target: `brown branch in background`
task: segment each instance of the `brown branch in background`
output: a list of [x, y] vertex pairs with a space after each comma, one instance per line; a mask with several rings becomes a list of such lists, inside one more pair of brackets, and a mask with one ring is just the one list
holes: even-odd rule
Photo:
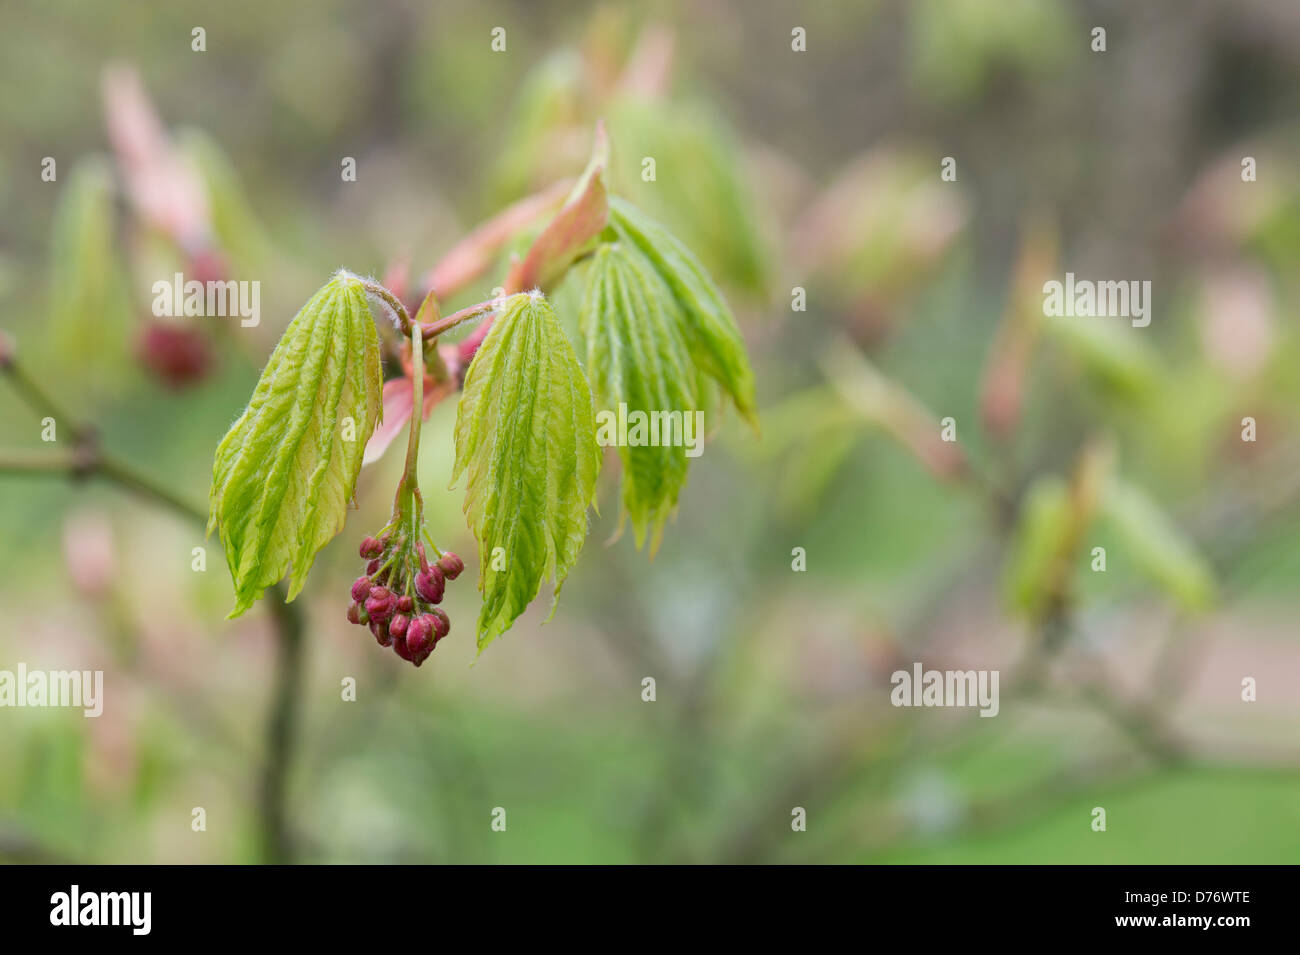
[[[303, 621], [299, 605], [286, 602], [287, 593], [281, 583], [272, 587], [270, 603], [279, 647], [272, 702], [266, 729], [266, 753], [261, 775], [261, 798], [259, 806], [262, 857], [265, 862], [286, 863], [293, 861], [294, 848], [286, 811], [286, 782], [296, 747], [296, 716], [300, 706], [304, 665]], [[98, 476], [204, 527], [208, 513], [126, 462], [101, 448], [94, 430], [58, 413], [56, 404], [35, 379], [20, 366], [9, 340], [0, 336], [0, 374], [14, 383], [21, 398], [38, 414], [48, 414], [63, 422], [63, 427], [73, 435], [73, 447], [40, 453], [35, 451], [0, 452], [0, 474], [66, 474], [78, 480]]]
[[291, 863], [296, 856], [292, 830], [287, 818], [288, 781], [298, 734], [298, 721], [305, 669], [304, 658], [303, 619], [295, 604], [285, 602], [286, 593], [278, 583], [269, 603], [277, 631], [277, 656], [271, 706], [266, 723], [266, 748], [261, 776], [260, 796], [261, 852], [265, 862], [280, 864]]

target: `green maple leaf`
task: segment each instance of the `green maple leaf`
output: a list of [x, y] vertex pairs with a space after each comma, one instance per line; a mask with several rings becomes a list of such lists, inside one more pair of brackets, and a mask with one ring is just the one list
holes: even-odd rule
[[[619, 516], [630, 519], [639, 549], [649, 535], [651, 555], [658, 549], [665, 521], [674, 511], [687, 476], [686, 427], [696, 428], [691, 438], [701, 440], [715, 410], [714, 393], [721, 387], [748, 421], [756, 426], [753, 377], [740, 333], [725, 303], [702, 267], [675, 237], [624, 201], [612, 198], [605, 241], [591, 257], [579, 325], [587, 344], [587, 365], [598, 408], [615, 414], [624, 405], [629, 416], [638, 411], [660, 431], [659, 444], [618, 443], [623, 468]], [[673, 428], [673, 441], [661, 437], [665, 424]], [[705, 426], [699, 429], [697, 411], [705, 414]]]
[[[586, 294], [580, 314], [581, 329], [587, 344], [587, 362], [597, 406], [613, 415], [623, 404], [629, 413], [677, 413], [681, 428], [694, 427], [696, 410], [706, 411], [709, 384], [697, 375], [673, 295], [646, 258], [627, 243], [620, 241], [602, 245], [593, 257]], [[651, 553], [657, 549], [665, 521], [676, 507], [680, 491], [685, 485], [689, 460], [684, 446], [663, 441], [657, 446], [619, 443], [618, 452], [623, 464], [620, 501], [622, 516], [630, 517], [639, 549], [651, 531]]]
[[585, 540], [587, 529], [586, 509], [593, 496], [599, 461], [590, 389], [575, 354], [549, 303], [538, 293], [512, 295], [504, 305], [466, 374], [455, 430], [456, 455], [451, 484], [468, 473], [465, 509], [469, 525], [479, 543], [479, 586], [483, 599], [476, 631], [479, 652], [507, 629], [539, 592], [545, 578], [555, 580], [555, 599]]
[[738, 410], [753, 427], [757, 428], [754, 379], [740, 332], [730, 311], [716, 287], [694, 255], [666, 229], [622, 199], [610, 198], [610, 225], [616, 236], [639, 252], [667, 287], [675, 307], [674, 314], [696, 366], [716, 381], [732, 399]]
[[244, 612], [271, 586], [292, 570], [288, 600], [297, 597], [318, 551], [341, 530], [362, 461], [365, 445], [382, 413], [382, 379], [378, 337], [361, 279], [341, 271], [309, 300], [290, 323], [268, 361], [246, 410], [219, 444], [214, 463], [208, 531], [219, 530], [237, 595], [231, 618]]

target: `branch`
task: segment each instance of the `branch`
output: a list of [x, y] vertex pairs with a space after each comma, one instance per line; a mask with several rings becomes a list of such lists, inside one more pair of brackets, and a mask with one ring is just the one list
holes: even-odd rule
[[[96, 475], [204, 527], [208, 512], [122, 460], [100, 449], [94, 429], [76, 423], [62, 413], [37, 380], [18, 365], [10, 342], [0, 336], [0, 374], [8, 378], [31, 409], [64, 420], [76, 443], [70, 448], [45, 451], [0, 451], [0, 474], [65, 474], [77, 480]], [[303, 667], [302, 613], [298, 606], [287, 602], [287, 593], [282, 584], [275, 584], [269, 601], [279, 644], [274, 695], [266, 729], [266, 761], [262, 770], [260, 807], [263, 861], [274, 863], [292, 862], [292, 844], [286, 818], [286, 779], [296, 740], [296, 715], [300, 707]]]

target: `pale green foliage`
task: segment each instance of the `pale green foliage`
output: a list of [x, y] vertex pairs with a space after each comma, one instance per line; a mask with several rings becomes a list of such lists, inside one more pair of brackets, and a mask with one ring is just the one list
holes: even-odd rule
[[[598, 407], [613, 412], [625, 403], [628, 413], [680, 413], [683, 422], [697, 410], [706, 412], [705, 429], [712, 414], [714, 381], [730, 394], [743, 414], [753, 423], [753, 380], [739, 332], [724, 302], [699, 264], [673, 236], [625, 202], [610, 200], [611, 241], [604, 243], [593, 256], [579, 325], [587, 343], [587, 365]], [[630, 518], [639, 548], [650, 534], [652, 554], [657, 549], [666, 519], [673, 513], [686, 478], [689, 461], [684, 446], [661, 441], [659, 445], [618, 446], [622, 462], [621, 515]]]
[[1215, 600], [1216, 588], [1213, 572], [1193, 545], [1153, 500], [1141, 488], [1115, 479], [1101, 500], [1101, 511], [1122, 540], [1136, 566], [1149, 576], [1187, 611], [1206, 610]]
[[1003, 580], [1004, 594], [1009, 604], [1033, 617], [1041, 614], [1055, 595], [1054, 588], [1067, 588], [1071, 577], [1082, 565], [1073, 549], [1090, 547], [1081, 537], [1100, 523], [1106, 533], [1093, 533], [1092, 540], [1118, 539], [1137, 568], [1158, 583], [1183, 608], [1192, 611], [1204, 610], [1214, 602], [1216, 586], [1213, 573], [1196, 549], [1155, 502], [1139, 488], [1112, 476], [1098, 502], [1097, 513], [1080, 516], [1067, 483], [1053, 475], [1038, 478], [1026, 493]]
[[[743, 152], [733, 138], [724, 119], [703, 103], [683, 104], [625, 96], [613, 106], [608, 116], [613, 137], [620, 145], [622, 176], [610, 179], [614, 188], [642, 204], [652, 214], [670, 224], [726, 286], [764, 296], [771, 272], [769, 251], [765, 246], [757, 214], [758, 204], [746, 179]], [[641, 183], [641, 158], [655, 156], [659, 168], [654, 184]]]
[[[341, 271], [298, 312], [272, 353], [247, 408], [219, 445], [214, 464], [208, 531], [219, 530], [236, 590], [236, 605], [230, 616], [238, 616], [292, 568], [289, 600], [298, 594], [318, 551], [341, 530], [368, 439], [380, 417], [382, 380], [378, 336], [361, 280]], [[350, 416], [356, 430], [348, 441], [343, 421]]]
[[1151, 395], [1168, 375], [1162, 367], [1158, 356], [1132, 328], [1104, 322], [1061, 317], [1044, 318], [1044, 327], [1080, 365], [1088, 374], [1108, 391], [1126, 399], [1140, 399]]
[[705, 373], [717, 381], [749, 423], [757, 427], [754, 380], [740, 332], [730, 311], [719, 292], [698, 261], [685, 246], [662, 226], [645, 216], [626, 201], [612, 198], [610, 202], [610, 222], [616, 234], [643, 255], [668, 288], [676, 308], [676, 318], [683, 332], [694, 363]]
[[[538, 294], [518, 294], [507, 300], [467, 371], [455, 429], [456, 454], [452, 482], [468, 474], [465, 510], [470, 528], [479, 542], [479, 588], [484, 598], [476, 629], [479, 652], [507, 629], [537, 595], [545, 578], [556, 581], [555, 598], [579, 553], [587, 533], [587, 508], [592, 499], [599, 466], [591, 393], [576, 356], [549, 303]], [[494, 569], [492, 555], [498, 546], [506, 557], [503, 569]]]
[[108, 391], [120, 384], [126, 367], [132, 306], [127, 275], [117, 251], [118, 241], [114, 218], [115, 189], [109, 164], [99, 156], [82, 159], [70, 171], [57, 206], [52, 230], [50, 319], [53, 343], [59, 357], [69, 370], [75, 367], [77, 383]]
[[[669, 290], [642, 254], [623, 241], [603, 245], [594, 256], [580, 322], [587, 345], [587, 365], [598, 407], [615, 412], [621, 402], [631, 411], [673, 410], [687, 416], [704, 407], [696, 390], [708, 390], [695, 371], [679, 318], [680, 312]], [[651, 548], [656, 550], [665, 521], [676, 506], [679, 493], [686, 481], [688, 463], [684, 447], [662, 443], [658, 446], [618, 446], [622, 462], [621, 513], [631, 519], [638, 547], [643, 545], [648, 527], [653, 531]]]
[[1051, 598], [1053, 584], [1065, 570], [1061, 562], [1072, 557], [1065, 552], [1070, 540], [1072, 512], [1069, 489], [1065, 481], [1055, 476], [1047, 476], [1037, 479], [1026, 493], [1003, 578], [1004, 598], [1010, 606], [1034, 618], [1041, 615]]

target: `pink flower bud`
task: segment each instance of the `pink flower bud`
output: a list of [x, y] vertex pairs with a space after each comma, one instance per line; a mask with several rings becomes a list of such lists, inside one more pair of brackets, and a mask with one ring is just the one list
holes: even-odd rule
[[386, 588], [377, 585], [371, 588], [369, 597], [365, 600], [365, 609], [373, 620], [386, 620], [392, 615], [396, 602], [392, 595]]
[[416, 575], [415, 585], [417, 593], [425, 602], [436, 604], [442, 600], [445, 589], [445, 582], [442, 571], [436, 566], [431, 566], [428, 572], [422, 572]]
[[426, 615], [422, 615], [411, 622], [406, 635], [406, 644], [411, 661], [418, 667], [432, 651], [435, 643], [430, 618]]
[[407, 635], [408, 646], [421, 648], [426, 644], [431, 642], [432, 634], [432, 623], [427, 615], [422, 615], [413, 619], [408, 626]]
[[409, 652], [406, 638], [402, 637], [392, 638], [392, 646], [397, 655], [403, 659], [409, 661], [413, 660]]
[[393, 639], [389, 633], [385, 624], [380, 621], [372, 621], [369, 625], [370, 629], [380, 646], [387, 647], [391, 644]]
[[379, 558], [383, 551], [383, 547], [379, 540], [373, 537], [366, 537], [362, 542], [359, 549], [360, 556], [365, 559]]
[[449, 617], [443, 609], [435, 607], [425, 616], [429, 618], [433, 632], [435, 644], [449, 633], [451, 624]]
[[388, 626], [389, 634], [396, 638], [404, 636], [406, 634], [410, 620], [408, 616], [399, 613], [393, 617]]
[[347, 618], [350, 623], [359, 625], [362, 621], [360, 616], [362, 609], [359, 604], [354, 602], [349, 607], [347, 613]]
[[404, 614], [410, 615], [414, 609], [414, 600], [409, 596], [403, 595], [398, 599], [397, 606], [397, 610]]
[[452, 552], [448, 551], [438, 560], [437, 565], [442, 571], [447, 579], [454, 580], [460, 575], [464, 568], [464, 563], [462, 559]]
[[378, 558], [375, 558], [368, 563], [366, 569], [367, 575], [372, 576], [380, 569], [382, 561]]
[[141, 360], [164, 384], [173, 389], [182, 388], [205, 377], [213, 362], [212, 349], [204, 335], [195, 327], [180, 327], [167, 322], [152, 321], [141, 335], [138, 347]]
[[359, 603], [365, 600], [369, 594], [372, 586], [372, 582], [368, 576], [361, 576], [355, 581], [351, 588], [351, 595], [354, 601]]

